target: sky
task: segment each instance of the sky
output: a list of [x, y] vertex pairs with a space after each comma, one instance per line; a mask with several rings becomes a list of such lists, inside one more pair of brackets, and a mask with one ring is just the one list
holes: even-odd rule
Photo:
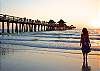
[[84, 28], [82, 27], [93, 28], [100, 28], [100, 0], [0, 0], [0, 13], [5, 14], [12, 15], [20, 17], [25, 17], [33, 19], [37, 19], [41, 20], [48, 21], [51, 19], [55, 21], [56, 22], [57, 22], [61, 19], [62, 19], [66, 22], [68, 22], [65, 24], [70, 25], [74, 25], [78, 28]]

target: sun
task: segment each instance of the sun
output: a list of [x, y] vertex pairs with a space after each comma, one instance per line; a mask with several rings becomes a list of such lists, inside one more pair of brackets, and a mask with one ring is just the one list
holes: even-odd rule
[[100, 28], [100, 19], [93, 19], [89, 21], [90, 26], [94, 28]]

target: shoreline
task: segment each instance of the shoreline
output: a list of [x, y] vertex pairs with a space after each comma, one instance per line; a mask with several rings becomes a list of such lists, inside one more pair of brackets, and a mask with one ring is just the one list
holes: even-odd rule
[[[18, 45], [9, 45], [16, 48], [10, 48], [8, 47], [5, 48], [1, 47], [0, 48], [1, 53], [2, 51], [5, 52], [7, 51], [8, 53], [10, 49], [12, 51], [17, 51], [18, 50], [19, 51], [24, 50], [29, 51], [27, 50], [33, 51], [31, 50], [40, 51], [54, 52], [63, 53], [76, 54], [82, 54], [82, 51], [80, 50], [74, 50], [66, 49], [54, 48], [50, 48], [36, 47], [32, 47], [34, 48], [27, 46], [23, 46], [25, 47]], [[100, 56], [100, 53], [97, 51], [92, 51], [87, 55], [95, 55]], [[21, 47], [19, 48], [16, 47]]]

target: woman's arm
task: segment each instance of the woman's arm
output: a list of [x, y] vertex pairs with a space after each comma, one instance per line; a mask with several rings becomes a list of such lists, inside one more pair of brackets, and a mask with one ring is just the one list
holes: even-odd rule
[[91, 44], [89, 39], [89, 47], [91, 47]]
[[80, 47], [82, 43], [82, 33], [81, 35], [80, 42]]
[[89, 35], [88, 35], [89, 47], [91, 47], [90, 38], [89, 40]]

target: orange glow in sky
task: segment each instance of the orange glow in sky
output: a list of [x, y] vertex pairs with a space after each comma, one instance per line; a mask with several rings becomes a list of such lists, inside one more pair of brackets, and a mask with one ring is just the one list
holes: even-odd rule
[[62, 19], [68, 23], [65, 24], [69, 25], [73, 24], [74, 25], [78, 28], [86, 27], [91, 28], [91, 27], [96, 28], [100, 28], [100, 4], [100, 0], [0, 0], [0, 13], [12, 15], [21, 17], [25, 17], [34, 19], [38, 19], [48, 21], [51, 19], [52, 19], [57, 22], [58, 21], [61, 19]]

